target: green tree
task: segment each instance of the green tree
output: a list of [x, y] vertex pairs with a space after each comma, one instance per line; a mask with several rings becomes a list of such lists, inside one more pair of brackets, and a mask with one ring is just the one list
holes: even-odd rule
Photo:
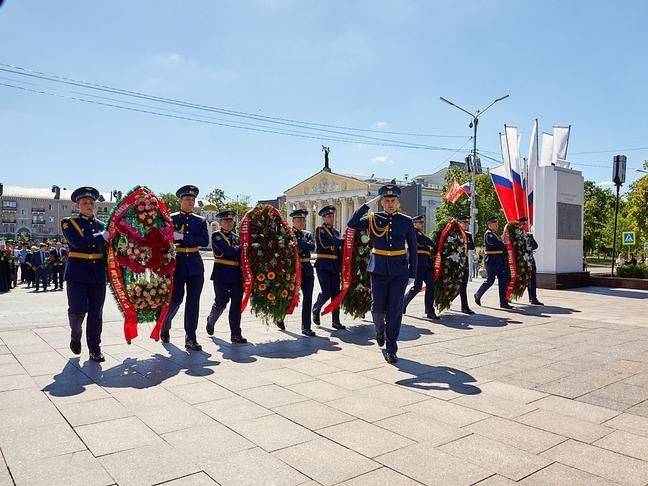
[[162, 199], [166, 204], [168, 208], [171, 213], [179, 211], [180, 207], [179, 200], [175, 194], [171, 193], [162, 193], [157, 196]]
[[[483, 246], [483, 234], [486, 228], [486, 221], [490, 216], [495, 215], [500, 219], [500, 228], [503, 228], [505, 220], [501, 207], [492, 183], [489, 172], [476, 175], [476, 191], [475, 195], [476, 199], [477, 217], [477, 234], [473, 235], [477, 245]], [[455, 205], [443, 198], [440, 206], [437, 210], [436, 220], [437, 226], [436, 230], [440, 230], [450, 219], [455, 218], [463, 214], [469, 215], [470, 209], [470, 200], [467, 196], [462, 196]], [[467, 170], [457, 167], [451, 167], [446, 174], [442, 192], [444, 195], [455, 180], [460, 184], [470, 182], [471, 176]]]
[[[635, 229], [639, 242], [643, 242], [648, 240], [648, 175], [642, 177], [631, 184], [627, 197], [627, 214], [628, 218], [632, 223]], [[645, 170], [648, 170], [648, 160], [643, 166]]]
[[224, 209], [232, 210], [236, 212], [239, 220], [243, 217], [246, 212], [250, 209], [250, 197], [248, 196], [238, 197], [236, 200], [231, 199], [224, 204]]
[[615, 197], [611, 190], [602, 188], [592, 181], [586, 180], [584, 186], [584, 250], [586, 254], [596, 251], [600, 252], [612, 247], [612, 233], [607, 230], [611, 220], [613, 232], [613, 228]]
[[211, 204], [215, 206], [219, 209], [223, 208], [225, 206], [226, 198], [225, 192], [219, 188], [214, 188], [206, 197], [207, 201]]

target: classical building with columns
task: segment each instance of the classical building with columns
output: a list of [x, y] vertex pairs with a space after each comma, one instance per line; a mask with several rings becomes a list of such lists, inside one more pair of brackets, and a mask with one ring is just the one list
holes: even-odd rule
[[[335, 173], [325, 166], [325, 168], [303, 181], [285, 191], [285, 207], [287, 213], [298, 208], [308, 209], [309, 213], [307, 220], [307, 229], [312, 232], [320, 222], [318, 215], [318, 210], [327, 205], [333, 205], [337, 208], [335, 223], [335, 228], [345, 228], [348, 220], [354, 211], [368, 200], [376, 196], [380, 187], [392, 180], [387, 179]], [[396, 180], [396, 184], [402, 189], [401, 208], [403, 212], [412, 216], [423, 213], [426, 215], [426, 231], [431, 231], [435, 226], [436, 211], [441, 201], [441, 191], [446, 168], [434, 174], [416, 177], [411, 180]]]

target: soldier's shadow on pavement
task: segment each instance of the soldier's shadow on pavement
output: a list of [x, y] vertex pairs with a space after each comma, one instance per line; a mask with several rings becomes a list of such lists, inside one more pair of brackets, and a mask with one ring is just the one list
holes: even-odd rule
[[475, 395], [481, 393], [481, 389], [475, 385], [469, 384], [477, 381], [472, 375], [457, 369], [444, 366], [432, 366], [401, 358], [394, 366], [400, 370], [415, 375], [411, 378], [397, 380], [396, 384], [415, 389], [424, 390], [452, 391], [458, 393], [468, 395]]
[[182, 373], [193, 376], [206, 376], [214, 373], [210, 366], [219, 365], [218, 361], [209, 360], [210, 354], [204, 352], [194, 353], [187, 353], [171, 344], [165, 344], [165, 348], [169, 351], [170, 357], [157, 353], [146, 359], [127, 358], [120, 364], [105, 369], [101, 364], [88, 361], [81, 363], [80, 358], [70, 358], [61, 372], [53, 377], [53, 382], [45, 386], [42, 390], [55, 397], [62, 397], [78, 395], [83, 393], [88, 385], [95, 383], [105, 388], [119, 388], [142, 389], [149, 388], [160, 384], [166, 380]]
[[477, 314], [469, 316], [464, 314], [441, 314], [440, 318], [436, 320], [430, 320], [425, 318], [421, 318], [413, 316], [408, 316], [408, 318], [429, 322], [433, 326], [439, 325], [453, 329], [466, 330], [471, 330], [475, 327], [504, 327], [510, 324], [521, 324], [521, 321], [500, 317], [481, 314]]
[[579, 310], [566, 307], [547, 305], [538, 306], [534, 305], [517, 302], [512, 302], [517, 305], [512, 312], [527, 315], [542, 317], [549, 317], [553, 315], [567, 315], [582, 312]]
[[238, 344], [234, 344], [216, 337], [211, 338], [213, 343], [217, 345], [221, 354], [224, 359], [239, 363], [251, 363], [257, 361], [258, 358], [283, 359], [287, 358], [294, 359], [313, 355], [320, 351], [340, 351], [341, 349], [338, 344], [320, 333], [316, 336], [307, 338], [290, 331], [282, 331], [282, 333], [295, 338], [291, 340], [285, 339], [255, 344], [250, 342], [242, 345]]

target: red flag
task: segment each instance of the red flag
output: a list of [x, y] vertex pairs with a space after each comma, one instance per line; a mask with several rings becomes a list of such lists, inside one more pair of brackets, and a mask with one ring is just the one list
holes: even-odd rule
[[446, 193], [443, 197], [451, 203], [455, 204], [461, 196], [465, 193], [465, 190], [455, 179], [452, 184], [448, 189]]

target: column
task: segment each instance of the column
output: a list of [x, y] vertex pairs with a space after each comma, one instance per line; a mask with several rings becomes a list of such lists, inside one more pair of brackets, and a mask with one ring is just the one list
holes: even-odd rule
[[341, 201], [341, 218], [340, 231], [343, 232], [346, 227], [349, 218], [348, 211], [348, 207], [347, 198], [342, 196]]

